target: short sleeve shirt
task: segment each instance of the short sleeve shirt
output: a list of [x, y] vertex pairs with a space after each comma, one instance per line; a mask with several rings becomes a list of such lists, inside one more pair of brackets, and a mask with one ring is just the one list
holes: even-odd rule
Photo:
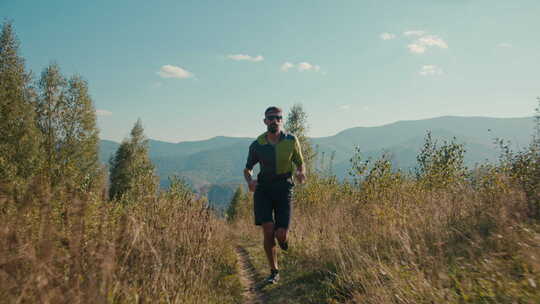
[[277, 144], [273, 145], [268, 142], [266, 138], [267, 131], [258, 137], [249, 147], [249, 152], [246, 164], [246, 168], [252, 170], [255, 164], [260, 163], [260, 172], [258, 176], [258, 182], [262, 183], [271, 181], [277, 179], [290, 177], [294, 168], [293, 163], [297, 166], [303, 165], [303, 158], [299, 142], [295, 135], [282, 132], [280, 134], [280, 140]]

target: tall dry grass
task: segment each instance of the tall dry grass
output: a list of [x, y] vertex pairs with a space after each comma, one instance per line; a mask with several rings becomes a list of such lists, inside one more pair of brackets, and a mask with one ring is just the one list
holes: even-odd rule
[[540, 235], [537, 223], [527, 216], [527, 204], [524, 193], [502, 175], [493, 175], [490, 181], [477, 189], [466, 183], [459, 183], [445, 188], [427, 189], [412, 180], [405, 180], [366, 195], [367, 188], [357, 192], [350, 186], [319, 180], [298, 191], [296, 203], [297, 214], [292, 237], [302, 259], [312, 262], [314, 269], [327, 272], [335, 277], [336, 293], [341, 300], [356, 303], [540, 303], [540, 295]]
[[[290, 233], [290, 251], [283, 259], [293, 259], [292, 265], [302, 265], [302, 271], [317, 273], [322, 280], [320, 288], [328, 289], [328, 281], [332, 281], [326, 302], [367, 303], [379, 304], [390, 303], [540, 303], [540, 226], [531, 209], [530, 196], [519, 179], [501, 166], [484, 166], [473, 172], [465, 172], [458, 162], [449, 162], [453, 167], [438, 165], [416, 176], [393, 170], [390, 163], [382, 159], [365, 166], [363, 176], [351, 182], [340, 182], [330, 174], [313, 174], [308, 184], [295, 187], [293, 221]], [[253, 237], [252, 214], [244, 213], [233, 225], [241, 234]], [[519, 178], [538, 178], [532, 175]]]
[[25, 198], [16, 201], [6, 198], [0, 201], [0, 302], [17, 303], [230, 303], [239, 301], [241, 289], [235, 275], [235, 258], [224, 223], [210, 212], [202, 200], [198, 199], [180, 185], [154, 198], [142, 201], [116, 202], [103, 201], [98, 195], [52, 191], [37, 184]]

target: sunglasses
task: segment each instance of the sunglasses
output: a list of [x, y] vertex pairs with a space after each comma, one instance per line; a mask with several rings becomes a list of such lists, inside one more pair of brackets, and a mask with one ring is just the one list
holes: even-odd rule
[[266, 116], [266, 119], [270, 121], [274, 120], [275, 118], [277, 121], [281, 121], [283, 117], [282, 116], [272, 115], [268, 115], [270, 116]]

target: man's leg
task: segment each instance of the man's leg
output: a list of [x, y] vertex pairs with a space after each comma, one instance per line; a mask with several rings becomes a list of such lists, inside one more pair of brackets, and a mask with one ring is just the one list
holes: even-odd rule
[[267, 195], [267, 194], [261, 186], [254, 192], [254, 209], [255, 223], [262, 226], [264, 240], [263, 243], [265, 252], [271, 269], [273, 270], [277, 270], [277, 262], [274, 236], [273, 209], [272, 202]]
[[271, 270], [278, 270], [277, 257], [276, 246], [274, 238], [275, 238], [274, 230], [274, 226], [273, 222], [266, 222], [262, 224], [264, 239], [264, 247]]
[[278, 227], [275, 232], [275, 236], [280, 244], [285, 244], [287, 240], [287, 235], [288, 229], [282, 227]]
[[290, 224], [292, 212], [292, 191], [293, 183], [288, 181], [284, 181], [281, 185], [278, 191], [276, 191], [275, 196], [276, 207], [275, 214], [275, 236], [277, 239], [280, 246], [283, 250], [288, 250], [288, 245], [287, 238], [288, 228]]

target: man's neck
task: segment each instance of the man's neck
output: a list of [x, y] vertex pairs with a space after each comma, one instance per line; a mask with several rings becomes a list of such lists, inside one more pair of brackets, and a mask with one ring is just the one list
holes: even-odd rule
[[273, 143], [277, 143], [279, 141], [281, 133], [281, 130], [279, 130], [279, 131], [275, 133], [267, 132], [267, 137], [269, 141]]

